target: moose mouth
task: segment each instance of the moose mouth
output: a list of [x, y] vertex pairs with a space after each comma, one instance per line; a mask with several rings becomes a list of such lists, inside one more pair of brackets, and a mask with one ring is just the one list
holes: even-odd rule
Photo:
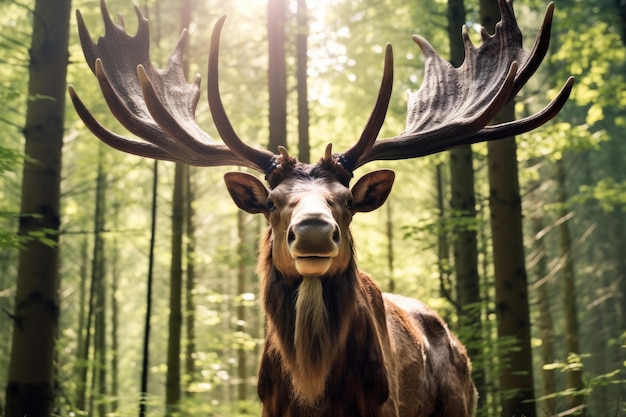
[[308, 256], [295, 257], [295, 267], [299, 274], [305, 277], [312, 277], [324, 275], [330, 268], [332, 261], [332, 257]]

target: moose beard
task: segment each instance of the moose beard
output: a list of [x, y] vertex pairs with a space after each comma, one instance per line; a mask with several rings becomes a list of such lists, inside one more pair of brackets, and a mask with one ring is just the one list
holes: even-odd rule
[[305, 405], [314, 405], [324, 393], [326, 380], [330, 372], [335, 355], [336, 345], [330, 326], [328, 314], [323, 297], [323, 286], [319, 277], [305, 277], [299, 287], [296, 305], [296, 316], [294, 340], [295, 354], [295, 366], [292, 372], [292, 381], [295, 399]]

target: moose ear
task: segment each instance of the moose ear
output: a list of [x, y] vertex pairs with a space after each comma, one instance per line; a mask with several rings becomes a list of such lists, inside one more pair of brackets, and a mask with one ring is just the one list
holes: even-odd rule
[[262, 182], [253, 175], [243, 172], [229, 172], [224, 175], [226, 186], [235, 204], [241, 209], [251, 214], [262, 213], [267, 217], [269, 213], [267, 206], [267, 199], [269, 191]]
[[371, 172], [360, 178], [352, 188], [353, 201], [352, 210], [353, 213], [362, 212], [367, 212], [375, 210], [381, 206], [386, 200], [391, 190], [395, 178], [395, 174], [392, 170], [384, 169]]

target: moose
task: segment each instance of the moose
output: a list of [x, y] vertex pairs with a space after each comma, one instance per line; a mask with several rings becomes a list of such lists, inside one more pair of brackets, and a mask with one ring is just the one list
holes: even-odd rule
[[466, 144], [500, 139], [535, 129], [553, 118], [566, 102], [574, 81], [570, 77], [554, 100], [541, 111], [524, 119], [488, 126], [498, 111], [517, 94], [540, 64], [548, 48], [554, 5], [550, 3], [531, 52], [525, 51], [510, 0], [499, 0], [501, 19], [492, 36], [483, 29], [481, 46], [475, 48], [464, 29], [465, 62], [456, 68], [443, 59], [426, 40], [416, 35], [412, 38], [425, 55], [425, 79], [417, 92], [409, 94], [406, 130], [394, 137], [377, 139], [388, 109], [393, 83], [392, 46], [385, 49], [382, 79], [373, 110], [358, 141], [346, 151], [335, 154], [330, 143], [317, 164], [299, 162], [281, 147], [278, 154], [245, 144], [231, 125], [219, 93], [218, 61], [220, 37], [225, 18], [217, 20], [210, 44], [207, 93], [211, 116], [223, 142], [214, 141], [195, 121], [195, 111], [200, 95], [200, 75], [191, 84], [186, 81], [181, 62], [188, 32], [182, 34], [164, 70], [153, 67], [149, 55], [149, 23], [135, 6], [139, 27], [135, 36], [127, 34], [121, 19], [114, 24], [103, 0], [100, 1], [106, 34], [94, 43], [79, 10], [77, 14], [79, 34], [86, 61], [95, 75], [111, 112], [127, 130], [144, 140], [130, 139], [111, 132], [95, 119], [71, 85], [68, 89], [77, 113], [95, 136], [116, 149], [140, 156], [200, 166], [242, 166], [265, 175], [266, 184], [250, 173], [243, 171], [225, 173], [225, 184], [236, 205], [246, 212], [265, 215], [269, 226], [260, 239], [257, 271], [261, 278], [262, 301], [266, 317], [266, 338], [258, 378], [258, 391], [265, 417], [325, 416], [348, 417], [472, 417], [476, 406], [476, 391], [471, 378], [471, 364], [465, 349], [435, 312], [417, 300], [381, 292], [371, 277], [356, 266], [353, 238], [349, 226], [354, 214], [379, 209], [390, 193], [395, 173], [385, 168], [365, 174], [350, 188], [354, 170], [372, 161], [416, 158]]

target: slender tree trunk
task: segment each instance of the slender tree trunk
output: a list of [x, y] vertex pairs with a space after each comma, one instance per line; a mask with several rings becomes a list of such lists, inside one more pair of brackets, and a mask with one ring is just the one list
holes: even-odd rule
[[298, 129], [299, 153], [298, 158], [301, 162], [310, 163], [309, 126], [308, 89], [307, 81], [308, 59], [308, 48], [307, 44], [308, 38], [308, 10], [306, 0], [297, 0], [297, 33], [296, 37], [297, 73], [297, 81], [298, 119]]
[[[535, 417], [533, 375], [527, 279], [525, 266], [522, 227], [521, 199], [517, 175], [516, 145], [514, 138], [488, 143], [488, 166], [490, 189], [490, 206], [494, 261], [496, 301], [496, 311], [498, 326], [498, 334], [500, 338], [512, 338], [516, 341], [514, 349], [509, 349], [501, 354], [501, 360], [504, 365], [499, 381], [500, 389], [504, 394], [502, 416], [524, 415], [530, 417]], [[510, 111], [514, 110], [511, 104]]]
[[[451, 192], [450, 207], [455, 224], [461, 224], [454, 227], [453, 243], [454, 265], [456, 277], [457, 302], [460, 308], [460, 321], [461, 330], [459, 334], [467, 348], [470, 358], [477, 358], [482, 354], [481, 341], [481, 326], [480, 285], [478, 271], [478, 247], [476, 230], [471, 223], [476, 223], [476, 204], [474, 188], [474, 173], [472, 149], [470, 145], [453, 148], [450, 152], [450, 178]], [[466, 14], [463, 0], [448, 0], [448, 25], [450, 48], [450, 62], [456, 67], [460, 66], [464, 59], [464, 46], [461, 29], [466, 20]], [[486, 398], [486, 392], [484, 370], [475, 365], [472, 372], [474, 381], [479, 392], [479, 407], [483, 405]]]
[[194, 301], [195, 281], [195, 266], [196, 262], [195, 249], [195, 211], [193, 203], [195, 199], [195, 191], [192, 173], [193, 168], [189, 166], [189, 174], [187, 178], [186, 220], [187, 245], [186, 254], [187, 261], [185, 303], [186, 337], [185, 371], [186, 375], [187, 388], [186, 393], [189, 397], [193, 392], [189, 389], [195, 381], [195, 376], [196, 370], [194, 357], [196, 352], [195, 339], [195, 305]]
[[269, 150], [276, 153], [279, 145], [286, 147], [287, 128], [286, 124], [287, 114], [287, 87], [286, 76], [285, 45], [286, 41], [285, 28], [287, 5], [286, 0], [268, 0], [267, 17], [267, 23], [269, 46], [269, 60], [268, 75], [269, 97]]
[[106, 209], [105, 205], [106, 187], [106, 177], [104, 165], [104, 144], [99, 142], [99, 151], [96, 184], [96, 191], [94, 221], [94, 245], [92, 259], [92, 280], [95, 288], [94, 307], [94, 353], [93, 392], [98, 394], [91, 397], [98, 400], [98, 416], [104, 417], [106, 413], [106, 405], [105, 398], [107, 393], [106, 386], [107, 357], [106, 340], [106, 276], [105, 243], [103, 235], [105, 228]]
[[[535, 417], [536, 413], [535, 404], [528, 290], [523, 239], [521, 198], [519, 185], [515, 137], [511, 137], [503, 140], [488, 142], [488, 175], [490, 187], [489, 201], [491, 216], [495, 280], [496, 313], [499, 337], [512, 338], [516, 343], [515, 349], [509, 349], [501, 354], [501, 361], [504, 365], [499, 381], [503, 397], [501, 415]], [[480, 0], [481, 22], [489, 33], [493, 33], [500, 16], [496, 0]], [[494, 123], [514, 120], [514, 101], [510, 101], [500, 112]]]
[[437, 238], [438, 264], [438, 269], [440, 285], [440, 292], [443, 297], [454, 303], [451, 293], [450, 282], [450, 260], [448, 236], [444, 223], [446, 220], [445, 192], [443, 168], [442, 164], [437, 164], [436, 169], [435, 177], [437, 192], [438, 223]]
[[[181, 398], [181, 368], [182, 334], [183, 319], [182, 300], [184, 265], [184, 245], [183, 238], [187, 222], [186, 217], [188, 195], [189, 165], [177, 163], [175, 169], [174, 188], [172, 202], [172, 243], [171, 252], [172, 256], [170, 276], [169, 326], [166, 381], [166, 414], [170, 415], [176, 411]], [[188, 28], [191, 22], [193, 6], [193, 0], [182, 0], [180, 10], [180, 24], [182, 28]], [[189, 71], [187, 59], [183, 64], [185, 73]]]
[[[536, 208], [537, 212], [531, 217], [533, 233], [535, 237], [532, 255], [532, 261], [537, 282], [535, 283], [537, 302], [539, 313], [536, 324], [541, 341], [540, 354], [541, 352], [541, 364], [546, 365], [554, 363], [555, 359], [554, 348], [554, 326], [552, 316], [550, 309], [549, 282], [546, 278], [549, 274], [548, 269], [546, 251], [543, 237], [544, 233], [543, 215], [541, 209]], [[543, 368], [542, 374], [541, 395], [547, 396], [556, 392], [555, 370]], [[539, 415], [555, 415], [557, 411], [554, 398], [548, 398], [538, 403], [539, 411]], [[536, 204], [541, 205], [545, 202], [540, 201]]]
[[172, 257], [170, 273], [169, 325], [167, 361], [166, 390], [166, 402], [167, 414], [170, 415], [175, 412], [181, 397], [181, 381], [180, 366], [182, 323], [182, 288], [183, 266], [182, 262], [183, 256], [183, 231], [185, 222], [184, 215], [185, 201], [183, 189], [185, 187], [187, 167], [183, 164], [177, 163], [175, 167], [175, 174], [173, 196], [172, 221], [172, 242], [171, 251]]
[[386, 203], [386, 228], [387, 250], [387, 258], [388, 280], [388, 292], [395, 292], [394, 265], [394, 250], [393, 241], [394, 237], [393, 232], [392, 200], [388, 199]]
[[36, 0], [33, 15], [33, 31], [30, 48], [28, 98], [26, 119], [24, 131], [25, 141], [25, 153], [31, 160], [24, 163], [22, 183], [22, 196], [20, 210], [19, 234], [23, 239], [27, 239], [19, 253], [11, 353], [6, 388], [6, 417], [41, 416], [50, 416], [55, 393], [54, 373], [55, 341], [58, 329], [59, 305], [57, 290], [59, 285], [58, 266], [58, 233], [60, 225], [60, 187], [65, 99], [65, 87], [68, 56], [70, 1]]
[[[193, 299], [193, 293], [195, 286], [195, 239], [194, 210], [193, 206], [194, 196], [192, 185], [191, 173], [192, 167], [185, 165], [182, 173], [181, 184], [176, 181], [182, 188], [183, 205], [182, 210], [181, 228], [185, 238], [185, 248], [181, 247], [181, 265], [183, 256], [186, 262], [185, 281], [185, 304], [183, 316], [186, 330], [185, 341], [185, 375], [184, 382], [186, 395], [191, 395], [190, 385], [194, 382], [195, 366], [195, 335], [194, 331], [195, 321], [195, 309]], [[193, 12], [196, 6], [194, 0], [182, 0], [180, 10], [180, 16], [181, 28], [187, 28], [191, 25]], [[189, 63], [187, 58], [183, 62], [184, 73], [189, 74]]]
[[[74, 366], [76, 378], [76, 390], [74, 407], [78, 410], [84, 411], [86, 402], [86, 382], [88, 366], [89, 347], [90, 321], [87, 316], [91, 314], [91, 307], [92, 299], [91, 294], [87, 297], [88, 265], [89, 260], [87, 239], [84, 239], [81, 249], [81, 261], [80, 276], [79, 299], [79, 311], [77, 337], [78, 338], [76, 361]], [[87, 304], [88, 308], [84, 309]]]
[[144, 332], [142, 356], [142, 365], [140, 385], [139, 412], [139, 417], [145, 417], [147, 407], [148, 381], [150, 345], [151, 316], [152, 308], [153, 269], [154, 265], [154, 251], [156, 239], [157, 204], [158, 196], [157, 190], [158, 186], [158, 161], [155, 160], [153, 164], [153, 179], [151, 213], [151, 225], [147, 281], [146, 296], [146, 312], [144, 326]]
[[[568, 213], [565, 207], [566, 202], [565, 181], [565, 173], [562, 159], [558, 159], [555, 163], [556, 171], [557, 197], [557, 202], [561, 207], [559, 214], [561, 220], [558, 225], [561, 260], [562, 265], [561, 272], [563, 286], [562, 289], [562, 299], [564, 312], [566, 348], [568, 355], [580, 355], [579, 336], [579, 328], [577, 314], [576, 293], [571, 238], [567, 221], [563, 220], [567, 218]], [[567, 388], [576, 391], [583, 389], [582, 373], [582, 369], [572, 369], [566, 373]], [[568, 397], [568, 406], [571, 408], [577, 408], [583, 406], [585, 397], [582, 395], [572, 395]]]
[[119, 308], [117, 295], [118, 289], [118, 284], [120, 276], [118, 257], [119, 249], [116, 238], [113, 242], [113, 247], [111, 263], [111, 295], [110, 299], [111, 309], [111, 369], [111, 384], [110, 388], [111, 404], [110, 408], [112, 413], [116, 413], [118, 406], [119, 384], [118, 375], [119, 363], [118, 359], [119, 347], [118, 337], [119, 321]]
[[[621, 340], [623, 344], [626, 333], [626, 255], [626, 220], [624, 214], [626, 210], [626, 204], [620, 203], [608, 215], [609, 226], [611, 230], [611, 247], [614, 266], [614, 275], [607, 278], [611, 281], [606, 288], [616, 286], [614, 305], [608, 306], [603, 303], [604, 321], [610, 323], [611, 337]], [[626, 179], [626, 169], [624, 168], [622, 148], [618, 139], [614, 137], [608, 144], [610, 170], [614, 177], [624, 180]], [[611, 352], [605, 360], [614, 364], [626, 363], [626, 349], [620, 346], [616, 349], [612, 347], [608, 349], [604, 343], [605, 348]], [[626, 382], [614, 387], [605, 387], [600, 389], [605, 392], [611, 392], [614, 398], [626, 399]], [[623, 45], [626, 46], [626, 3], [622, 1], [620, 6], [622, 22], [621, 28]], [[616, 315], [619, 320], [614, 320]], [[613, 406], [619, 407], [620, 403]]]
[[[237, 227], [238, 241], [237, 246], [238, 250], [237, 269], [237, 296], [238, 300], [236, 304], [237, 331], [242, 333], [247, 331], [245, 306], [244, 305], [243, 295], [246, 291], [246, 266], [247, 262], [246, 239], [246, 232], [244, 223], [245, 219], [243, 211], [237, 210]], [[247, 353], [244, 346], [240, 345], [237, 350], [238, 363], [237, 366], [237, 372], [239, 381], [238, 388], [238, 400], [242, 401], [247, 398]]]

